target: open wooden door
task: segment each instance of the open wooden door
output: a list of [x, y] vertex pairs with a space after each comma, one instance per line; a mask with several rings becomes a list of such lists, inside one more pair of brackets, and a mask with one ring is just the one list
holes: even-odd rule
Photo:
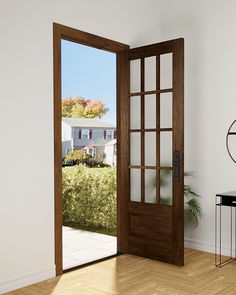
[[118, 248], [120, 252], [143, 256], [179, 265], [184, 265], [184, 41], [183, 38], [126, 50], [118, 54], [118, 106], [121, 114], [118, 123], [119, 134], [118, 145], [119, 168], [118, 173], [119, 196], [118, 209]]

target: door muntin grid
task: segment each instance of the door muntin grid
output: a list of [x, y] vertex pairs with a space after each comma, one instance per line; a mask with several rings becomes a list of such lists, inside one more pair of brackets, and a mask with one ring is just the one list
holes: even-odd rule
[[[131, 201], [141, 202], [155, 204], [172, 205], [173, 194], [172, 159], [173, 149], [172, 145], [173, 129], [172, 117], [173, 109], [173, 91], [172, 87], [173, 65], [173, 55], [171, 53], [133, 60], [130, 63], [130, 131], [130, 142], [134, 136], [141, 141], [134, 147], [131, 143], [130, 156], [130, 181]], [[139, 183], [133, 182], [132, 169], [139, 169]], [[139, 198], [134, 199], [133, 192], [138, 189], [134, 186], [138, 186], [140, 190]], [[136, 157], [132, 153], [139, 155], [140, 162], [131, 160]]]

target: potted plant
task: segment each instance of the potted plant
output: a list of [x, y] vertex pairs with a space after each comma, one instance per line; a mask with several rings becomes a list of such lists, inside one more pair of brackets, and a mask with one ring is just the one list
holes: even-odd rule
[[[185, 213], [184, 211], [185, 222], [192, 220], [194, 224], [195, 228], [198, 224], [199, 220], [200, 219], [202, 215], [202, 211], [201, 206], [199, 200], [199, 195], [193, 191], [190, 185], [186, 183], [184, 185], [184, 207]], [[171, 179], [171, 171], [169, 170], [162, 170], [161, 173], [160, 181], [161, 193], [160, 203], [166, 205], [170, 205], [172, 204], [172, 200], [168, 195], [168, 191], [166, 196], [162, 196], [166, 193], [165, 192], [167, 189], [169, 182]], [[184, 177], [185, 175], [185, 179], [190, 178], [188, 177], [193, 177], [193, 173], [189, 172], [185, 172]], [[169, 187], [171, 187], [170, 184]]]

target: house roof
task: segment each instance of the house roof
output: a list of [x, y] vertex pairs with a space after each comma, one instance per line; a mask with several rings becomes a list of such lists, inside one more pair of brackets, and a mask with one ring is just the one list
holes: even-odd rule
[[112, 140], [105, 145], [108, 146], [115, 145], [117, 141], [118, 140], [114, 139]]
[[94, 127], [111, 128], [116, 128], [114, 124], [108, 123], [103, 121], [99, 119], [80, 118], [79, 118], [62, 118], [62, 121], [67, 124], [71, 126], [72, 127]]
[[90, 149], [94, 149], [96, 147], [89, 145], [86, 146], [82, 148], [85, 149], [89, 148]]

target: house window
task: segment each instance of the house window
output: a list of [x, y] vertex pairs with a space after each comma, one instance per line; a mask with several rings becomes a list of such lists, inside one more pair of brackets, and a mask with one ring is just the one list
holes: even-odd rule
[[108, 139], [112, 140], [113, 138], [113, 130], [106, 130], [106, 139]]
[[89, 129], [89, 139], [92, 139], [92, 129]]
[[86, 154], [92, 156], [92, 157], [96, 157], [96, 149], [93, 147], [89, 147], [87, 146], [82, 149], [85, 150]]
[[82, 129], [82, 133], [81, 136], [82, 134], [81, 138], [84, 139], [89, 139], [89, 129]]
[[97, 156], [96, 155], [96, 149], [94, 148], [89, 148], [88, 150], [88, 154], [92, 156], [93, 157]]
[[92, 129], [79, 129], [78, 138], [79, 139], [92, 139], [92, 135], [93, 135]]
[[78, 139], [81, 139], [82, 137], [82, 130], [80, 129], [79, 128]]

